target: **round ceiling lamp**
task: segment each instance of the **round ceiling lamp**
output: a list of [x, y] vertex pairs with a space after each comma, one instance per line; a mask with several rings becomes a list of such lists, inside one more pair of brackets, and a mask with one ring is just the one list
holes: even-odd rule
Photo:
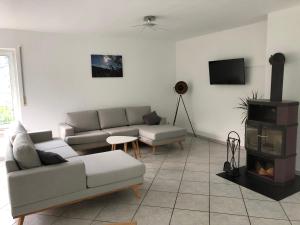
[[188, 86], [186, 82], [182, 81], [178, 81], [175, 85], [174, 90], [175, 88], [176, 93], [181, 94], [179, 95], [185, 94], [188, 90]]

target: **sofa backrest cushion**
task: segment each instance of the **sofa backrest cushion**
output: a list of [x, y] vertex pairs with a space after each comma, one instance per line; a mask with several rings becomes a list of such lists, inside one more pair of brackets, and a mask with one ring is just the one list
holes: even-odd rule
[[126, 117], [125, 108], [109, 108], [105, 109], [102, 109], [98, 110], [98, 114], [100, 123], [102, 129], [115, 127], [119, 127], [128, 125], [128, 122]]
[[15, 138], [18, 133], [27, 133], [27, 132], [23, 125], [18, 121], [17, 121], [12, 124], [11, 125], [8, 131], [8, 136], [11, 143], [12, 145], [13, 143]]
[[95, 130], [99, 130], [100, 128], [99, 120], [98, 119], [98, 115], [96, 110], [90, 110], [86, 111], [82, 111], [74, 112], [67, 113], [66, 118], [66, 123], [74, 128], [74, 132], [79, 132]]
[[144, 124], [143, 117], [145, 115], [150, 113], [151, 111], [151, 107], [149, 106], [142, 106], [138, 107], [127, 107], [126, 109], [126, 113], [129, 124], [130, 125], [135, 125]]
[[30, 137], [27, 133], [20, 133], [16, 135], [16, 136], [13, 143], [13, 155], [17, 163], [21, 169], [28, 169], [41, 166], [42, 165], [33, 143]]

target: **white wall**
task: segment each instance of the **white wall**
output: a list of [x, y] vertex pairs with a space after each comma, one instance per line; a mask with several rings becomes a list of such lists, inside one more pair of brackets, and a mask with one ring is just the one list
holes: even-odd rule
[[[239, 98], [251, 95], [252, 90], [258, 90], [262, 95], [264, 91], [265, 75], [265, 65], [266, 59], [265, 55], [267, 26], [266, 22], [261, 22], [255, 24], [193, 38], [177, 42], [176, 47], [176, 79], [187, 81], [190, 87], [190, 91], [184, 97], [189, 109], [193, 124], [198, 134], [206, 136], [226, 142], [227, 133], [231, 130], [236, 130], [244, 141], [244, 125], [241, 124], [241, 111], [235, 108], [239, 102]], [[245, 58], [246, 68], [246, 85], [210, 85], [209, 78], [208, 62], [212, 60], [217, 60], [235, 58], [241, 57]], [[183, 111], [181, 109], [179, 124], [184, 124], [188, 127], [188, 122]]]
[[[169, 112], [172, 105], [173, 93], [171, 88], [175, 80], [175, 42], [157, 41], [130, 39], [103, 38], [96, 35], [54, 34], [5, 30], [0, 30], [0, 48], [14, 48], [21, 44], [23, 48], [23, 59], [27, 105], [22, 107], [23, 121], [31, 130], [42, 129], [51, 129], [57, 134], [58, 123], [63, 121], [65, 112], [90, 109], [97, 109], [103, 107], [110, 107], [134, 105], [151, 105], [160, 115], [170, 117]], [[90, 55], [94, 53], [105, 54], [122, 54], [124, 78], [92, 78], [91, 71]]]
[[[300, 91], [299, 87], [300, 81], [300, 31], [299, 27], [300, 21], [300, 7], [296, 7], [284, 10], [276, 12], [269, 14], [268, 18], [267, 49], [267, 57], [277, 52], [281, 52], [285, 54], [286, 58], [283, 91], [283, 99], [290, 100], [300, 101]], [[300, 130], [298, 127], [297, 162], [296, 170], [300, 171]], [[268, 69], [266, 75], [266, 93], [270, 92], [271, 71], [270, 70], [272, 66], [268, 65]], [[298, 113], [299, 117], [300, 122], [300, 113]]]

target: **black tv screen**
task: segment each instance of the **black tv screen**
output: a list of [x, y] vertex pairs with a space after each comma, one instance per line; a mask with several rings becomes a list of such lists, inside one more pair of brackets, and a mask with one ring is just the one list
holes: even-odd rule
[[244, 58], [240, 58], [236, 59], [223, 60], [215, 61], [210, 61], [209, 63], [210, 83], [211, 84], [245, 84], [245, 73]]

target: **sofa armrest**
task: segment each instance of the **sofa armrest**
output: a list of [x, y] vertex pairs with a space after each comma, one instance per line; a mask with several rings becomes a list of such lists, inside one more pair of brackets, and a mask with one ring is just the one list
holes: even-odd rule
[[167, 124], [167, 120], [166, 117], [161, 117], [160, 125], [166, 125]]
[[74, 134], [74, 128], [71, 126], [67, 124], [63, 123], [61, 123], [60, 125], [59, 123], [59, 128], [60, 136], [63, 140], [67, 137], [69, 136], [73, 136]]
[[34, 144], [35, 143], [36, 143], [48, 141], [53, 139], [52, 135], [52, 131], [50, 130], [46, 130], [48, 131], [42, 131], [32, 132], [28, 132], [28, 133], [30, 137]]
[[82, 190], [86, 188], [86, 180], [85, 167], [83, 161], [74, 161], [55, 165], [45, 166], [8, 173], [8, 185], [11, 204], [12, 207], [20, 206], [57, 197], [66, 194], [77, 192]]

